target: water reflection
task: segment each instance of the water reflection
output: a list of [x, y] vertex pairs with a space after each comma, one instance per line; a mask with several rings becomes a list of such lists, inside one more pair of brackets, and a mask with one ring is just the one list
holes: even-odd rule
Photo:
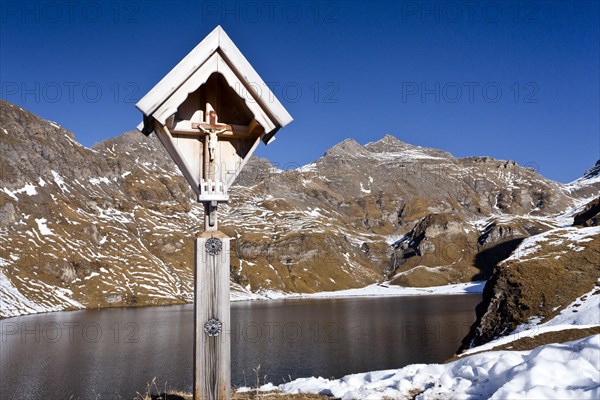
[[[339, 377], [349, 373], [395, 368], [414, 363], [441, 362], [453, 354], [475, 317], [474, 309], [480, 298], [479, 294], [455, 296], [297, 300], [233, 303], [232, 308], [232, 382], [234, 386], [252, 385], [257, 381], [253, 369], [260, 365], [260, 377], [276, 383], [303, 376]], [[191, 392], [192, 369], [193, 306], [180, 306], [78, 311], [27, 316], [0, 321], [2, 337], [0, 341], [0, 391], [2, 399], [89, 398], [113, 399], [118, 394], [130, 399], [156, 376], [159, 385]]]

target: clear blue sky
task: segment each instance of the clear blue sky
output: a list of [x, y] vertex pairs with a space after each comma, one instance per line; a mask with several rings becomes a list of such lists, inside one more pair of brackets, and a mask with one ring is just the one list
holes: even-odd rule
[[283, 168], [315, 161], [328, 148], [349, 136], [364, 144], [389, 133], [408, 143], [447, 150], [457, 156], [486, 155], [536, 167], [548, 178], [566, 182], [577, 178], [600, 157], [600, 37], [600, 10], [598, 1], [534, 1], [528, 2], [488, 1], [308, 2], [283, 0], [247, 2], [105, 1], [1, 2], [0, 55], [0, 97], [69, 128], [85, 146], [134, 128], [141, 118], [133, 104], [216, 26], [220, 23], [266, 82], [274, 82], [274, 92], [295, 119], [269, 148], [262, 146], [257, 152]]

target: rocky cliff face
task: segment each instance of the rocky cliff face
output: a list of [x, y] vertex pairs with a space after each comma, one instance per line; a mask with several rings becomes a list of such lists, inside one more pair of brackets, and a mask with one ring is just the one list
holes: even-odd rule
[[[599, 192], [600, 183], [591, 178], [562, 186], [514, 163], [486, 158], [456, 158], [443, 151], [412, 146], [387, 135], [380, 140], [363, 146], [350, 139], [331, 148], [316, 162], [295, 170], [278, 171], [266, 159], [252, 159], [232, 189], [231, 203], [221, 208], [220, 228], [234, 240], [231, 268], [232, 286], [236, 294], [274, 290], [282, 292], [309, 292], [357, 287], [383, 280], [398, 284], [420, 286], [487, 278], [496, 264], [507, 256], [525, 237], [557, 227], [556, 214]], [[87, 149], [76, 142], [72, 133], [11, 104], [0, 101], [0, 148], [2, 152], [0, 176], [0, 273], [3, 316], [49, 310], [116, 305], [172, 303], [190, 301], [193, 292], [193, 236], [202, 225], [202, 210], [157, 139], [131, 131]]]
[[[547, 322], [569, 307], [577, 314], [577, 308], [590, 297], [600, 295], [600, 226], [577, 224], [552, 229], [524, 240], [508, 258], [499, 263], [485, 287], [483, 301], [477, 308], [478, 319], [463, 342], [463, 349], [480, 345], [502, 336], [518, 332], [519, 328], [533, 326]], [[583, 215], [588, 215], [588, 221], [599, 218], [598, 211], [593, 215], [589, 214], [597, 204], [597, 199], [593, 201], [580, 207], [574, 215], [574, 220], [581, 220]], [[600, 324], [600, 316], [596, 299], [594, 317], [587, 323]], [[571, 340], [566, 336], [563, 341]]]

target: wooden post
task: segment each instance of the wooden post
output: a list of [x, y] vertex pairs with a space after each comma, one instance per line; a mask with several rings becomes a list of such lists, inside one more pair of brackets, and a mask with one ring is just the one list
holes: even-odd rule
[[215, 400], [230, 399], [230, 338], [229, 334], [230, 326], [230, 252], [230, 239], [221, 232], [217, 231], [200, 233], [197, 237], [195, 243], [195, 309], [194, 362], [194, 387], [193, 391], [195, 400]]
[[[137, 126], [147, 137], [154, 131], [205, 208], [204, 232], [198, 235], [195, 242], [194, 375], [194, 400], [230, 399], [230, 306], [229, 302], [230, 268], [230, 239], [218, 231], [217, 206], [229, 200], [228, 189], [252, 154], [261, 140], [268, 144], [279, 129], [292, 122], [292, 118], [222, 28], [218, 26], [137, 103], [136, 107], [143, 113], [143, 123]], [[243, 97], [235, 88], [262, 88], [258, 90], [250, 89]], [[220, 122], [217, 111], [222, 113]]]

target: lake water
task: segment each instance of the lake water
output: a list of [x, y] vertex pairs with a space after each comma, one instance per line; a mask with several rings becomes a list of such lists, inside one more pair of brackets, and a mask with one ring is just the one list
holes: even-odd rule
[[[274, 383], [305, 376], [339, 377], [351, 373], [402, 367], [409, 364], [441, 362], [453, 355], [475, 318], [475, 307], [482, 296], [470, 295], [329, 299], [311, 299], [240, 302], [232, 303], [232, 383], [234, 387], [257, 384], [254, 370], [260, 364], [260, 378]], [[161, 390], [166, 384], [169, 388], [192, 392], [192, 377], [193, 305], [110, 309], [51, 313], [0, 320], [0, 399], [114, 399], [120, 395], [131, 400], [137, 391], [142, 392], [155, 376]]]

